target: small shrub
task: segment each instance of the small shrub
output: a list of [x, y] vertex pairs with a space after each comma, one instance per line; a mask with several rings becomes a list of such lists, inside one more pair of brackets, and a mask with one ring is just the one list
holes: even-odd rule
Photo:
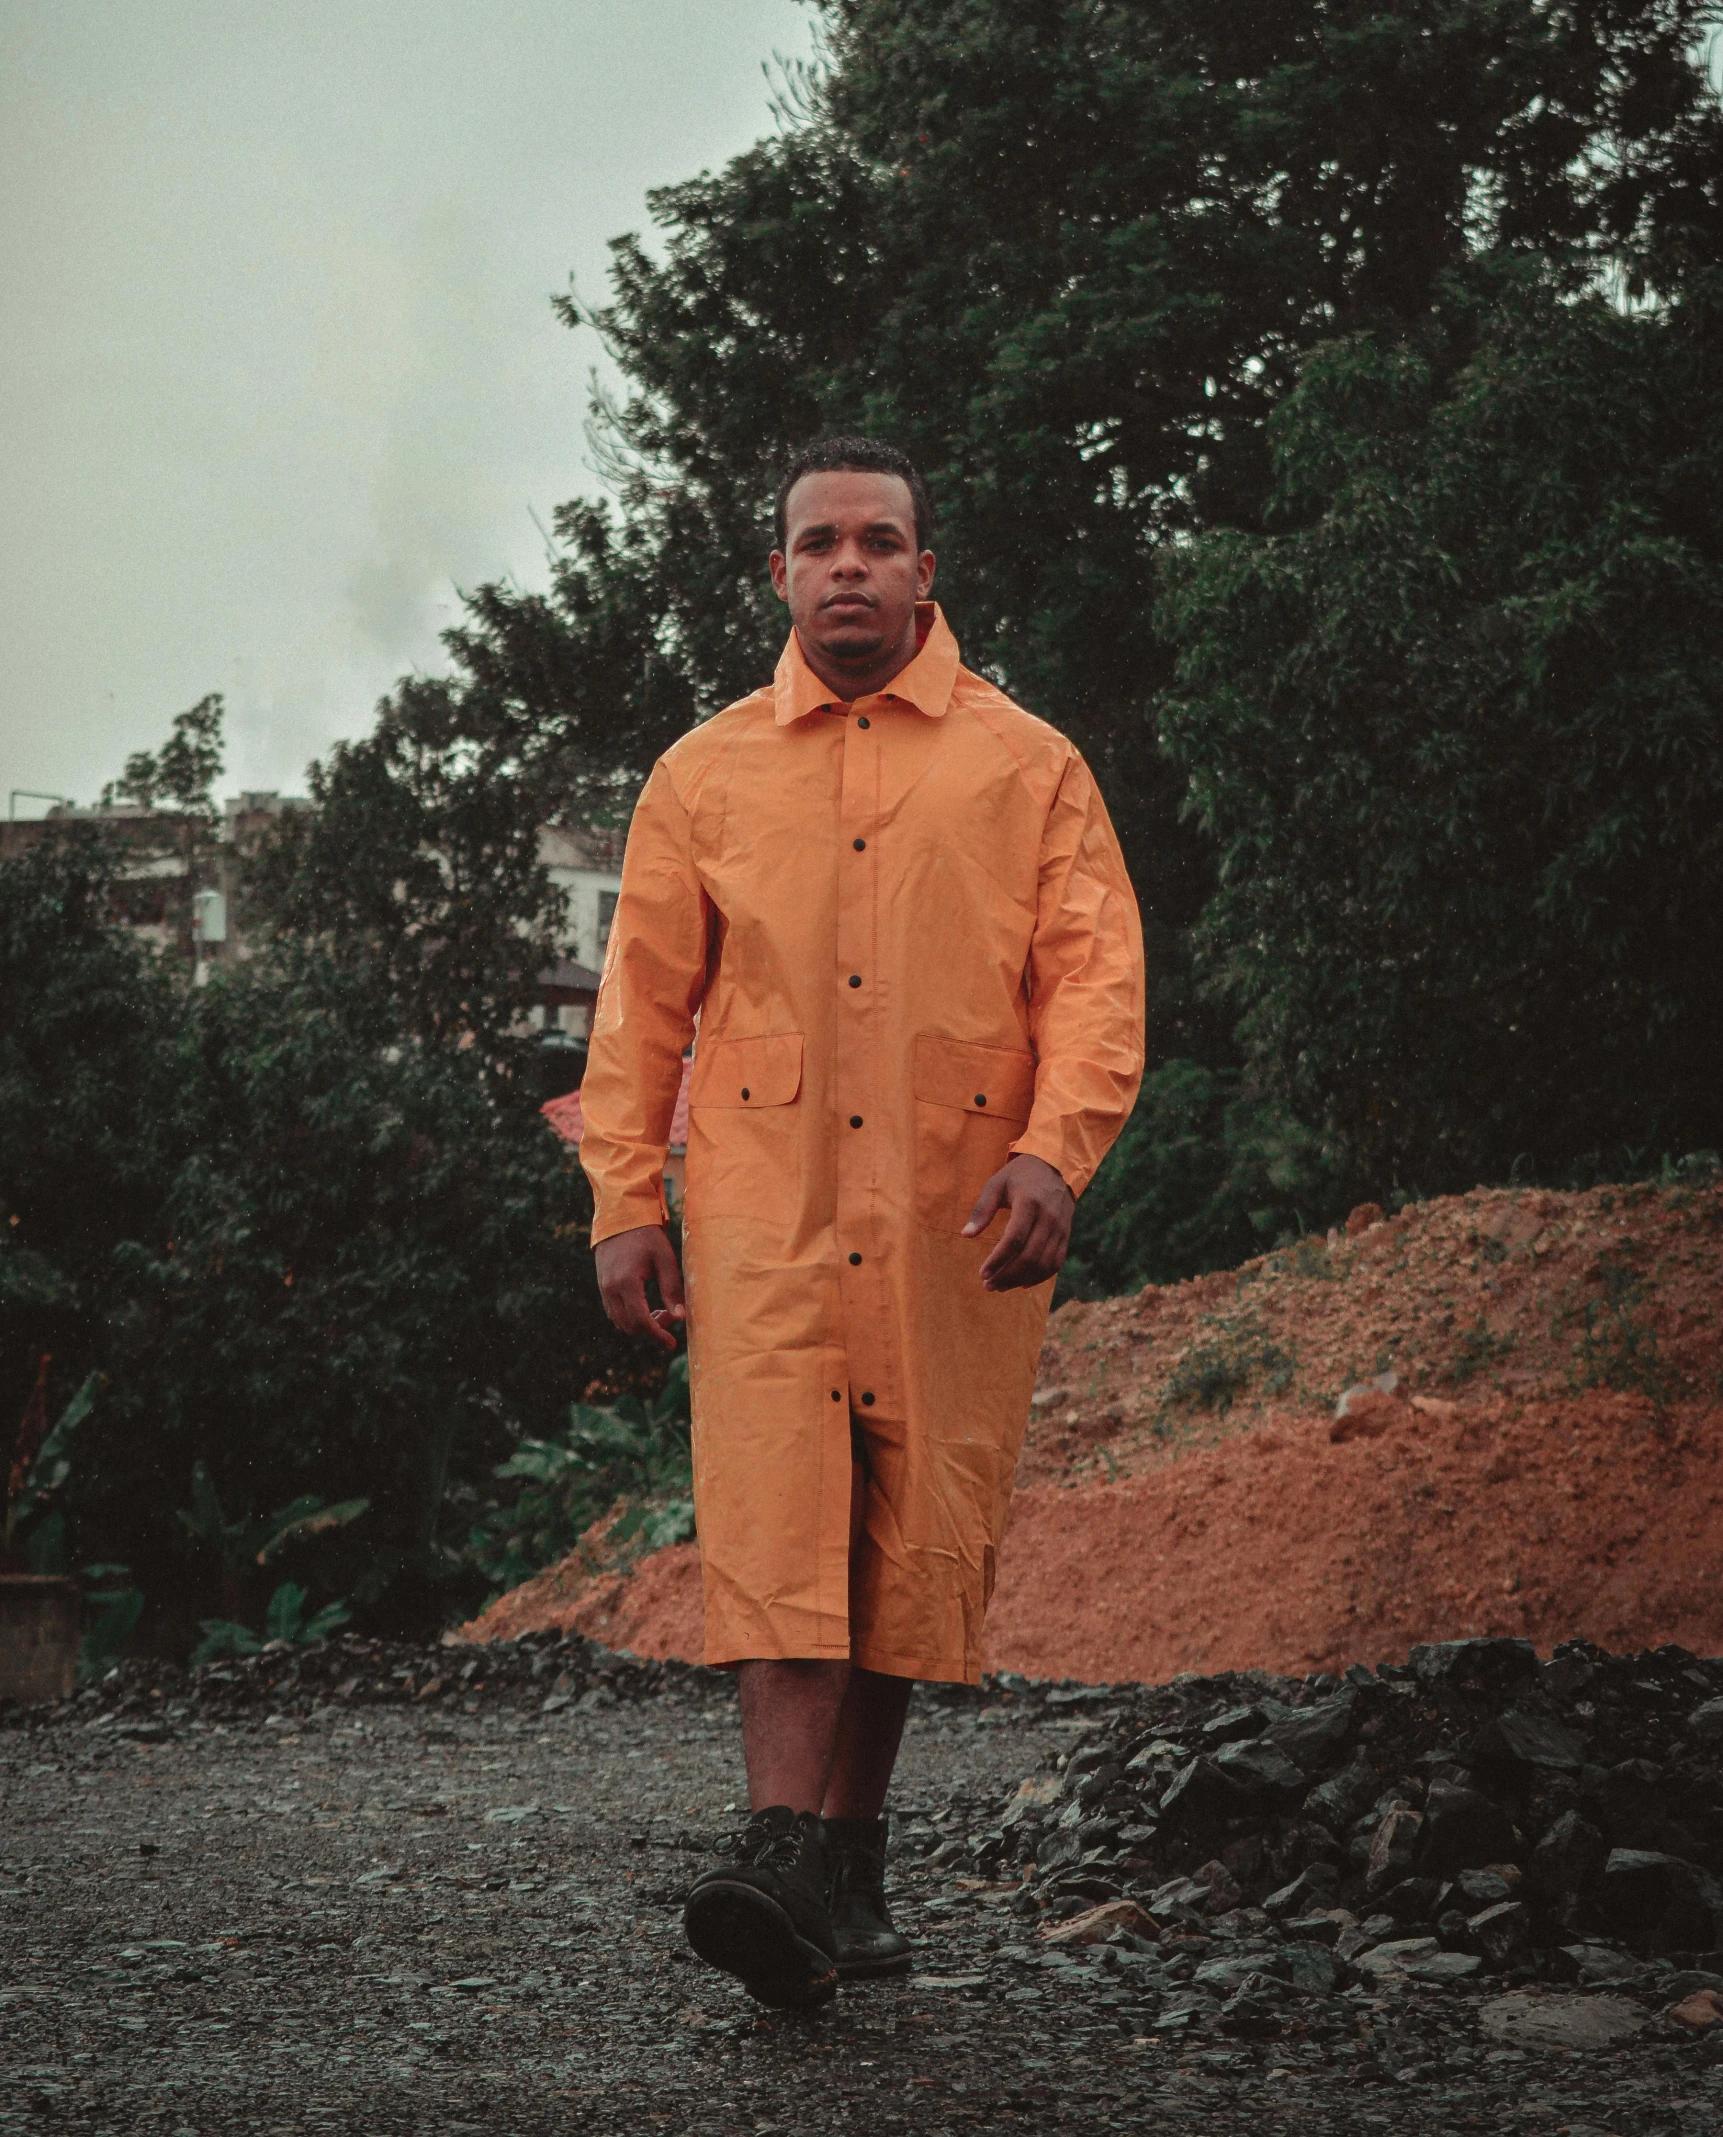
[[486, 1512], [470, 1532], [467, 1557], [499, 1591], [512, 1587], [573, 1551], [582, 1533], [620, 1498], [628, 1504], [608, 1540], [653, 1549], [688, 1540], [694, 1532], [688, 1368], [685, 1352], [672, 1362], [664, 1389], [648, 1403], [628, 1394], [607, 1408], [573, 1404], [567, 1431], [558, 1439], [526, 1439], [494, 1470], [497, 1479], [521, 1486], [513, 1499]]
[[1236, 1401], [1261, 1379], [1263, 1395], [1283, 1394], [1292, 1384], [1296, 1368], [1294, 1355], [1282, 1347], [1252, 1315], [1230, 1323], [1205, 1322], [1213, 1333], [1189, 1345], [1169, 1373], [1163, 1389], [1158, 1414], [1163, 1424], [1174, 1410], [1202, 1410], [1225, 1415]]
[[1602, 1286], [1602, 1297], [1586, 1301], [1576, 1361], [1579, 1385], [1645, 1394], [1661, 1406], [1674, 1394], [1673, 1376], [1660, 1355], [1657, 1331], [1638, 1316], [1645, 1297], [1645, 1281], [1620, 1257], [1606, 1253], [1600, 1256], [1595, 1270]]
[[270, 1598], [261, 1635], [237, 1620], [201, 1620], [202, 1638], [191, 1658], [194, 1665], [231, 1655], [260, 1653], [267, 1644], [282, 1641], [295, 1645], [310, 1645], [333, 1634], [348, 1622], [352, 1614], [344, 1598], [332, 1601], [307, 1618], [305, 1613], [308, 1595], [304, 1588], [290, 1581], [279, 1584]]
[[1457, 1386], [1464, 1385], [1479, 1373], [1490, 1371], [1504, 1362], [1514, 1349], [1516, 1339], [1512, 1334], [1492, 1332], [1481, 1316], [1474, 1324], [1462, 1332], [1450, 1374], [1451, 1382]]
[[142, 1590], [129, 1582], [130, 1567], [123, 1564], [97, 1564], [84, 1568], [84, 1581], [97, 1585], [85, 1588], [84, 1603], [95, 1614], [81, 1640], [78, 1661], [79, 1682], [86, 1684], [95, 1682], [118, 1661], [144, 1610], [145, 1598]]

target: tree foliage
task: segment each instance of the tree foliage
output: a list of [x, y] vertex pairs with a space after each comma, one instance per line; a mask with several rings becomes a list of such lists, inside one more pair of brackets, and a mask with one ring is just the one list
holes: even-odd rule
[[1546, 1171], [1723, 1141], [1723, 993], [1723, 430], [1714, 419], [1723, 346], [1723, 276], [1697, 276], [1676, 305], [1635, 314], [1522, 270], [1460, 278], [1418, 335], [1360, 332], [1315, 351], [1274, 422], [1274, 533], [1212, 532], [1167, 568], [1159, 621], [1181, 647], [1179, 681], [1162, 702], [1162, 739], [1221, 855], [1221, 880], [1198, 936], [1204, 982], [1237, 1018], [1252, 1075], [1324, 1136], [1359, 1186], [1463, 1187], [1531, 1163]]
[[[1449, 334], [1451, 370], [1476, 323], [1433, 327], [1474, 265], [1535, 263], [1555, 305], [1602, 286], [1631, 303], [1667, 304], [1723, 260], [1723, 120], [1702, 57], [1717, 0], [1156, 0], [824, 0], [822, 59], [783, 82], [778, 131], [720, 169], [651, 196], [656, 237], [618, 239], [606, 301], [561, 303], [566, 322], [601, 334], [626, 383], [593, 409], [592, 437], [616, 501], [566, 505], [548, 591], [483, 587], [470, 599], [447, 682], [402, 686], [373, 739], [334, 761], [285, 914], [337, 941], [389, 941], [391, 970], [443, 961], [416, 1029], [450, 1028], [475, 1013], [486, 972], [520, 974], [544, 909], [527, 867], [530, 824], [561, 809], [613, 804], [676, 731], [764, 679], [785, 628], [762, 571], [775, 475], [790, 447], [823, 430], [878, 430], [919, 458], [940, 506], [941, 592], [970, 660], [1074, 736], [1099, 772], [1144, 908], [1151, 963], [1151, 1072], [1140, 1115], [1079, 1219], [1091, 1282], [1170, 1264], [1128, 1238], [1163, 1223], [1183, 1265], [1227, 1258], [1259, 1227], [1326, 1218], [1333, 1198], [1429, 1145], [1377, 1124], [1364, 1101], [1322, 1095], [1324, 1052], [1289, 1061], [1266, 974], [1235, 984], [1254, 956], [1238, 896], [1208, 910], [1205, 986], [1191, 985], [1190, 950], [1238, 800], [1186, 807], [1195, 757], [1174, 713], [1162, 742], [1157, 701], [1192, 702], [1194, 669], [1175, 681], [1177, 642], [1202, 639], [1179, 560], [1214, 534], [1260, 540], [1268, 511], [1290, 509], [1271, 422], [1317, 351], [1335, 344], [1392, 353]], [[423, 863], [441, 821], [454, 853], [468, 834], [452, 797], [418, 803], [422, 735], [432, 754], [513, 795], [511, 828], [435, 883]], [[1609, 1108], [1575, 1103], [1539, 1149], [1605, 1133]], [[1466, 1139], [1445, 1129], [1417, 1168], [1446, 1179]], [[1495, 1165], [1511, 1135], [1503, 1119], [1464, 1147]], [[506, 848], [507, 896], [470, 892]], [[1510, 524], [1522, 508], [1497, 479], [1490, 493]], [[1455, 1114], [1487, 1078], [1455, 1085]]]
[[1255, 522], [1272, 482], [1263, 426], [1309, 347], [1340, 332], [1417, 321], [1445, 272], [1478, 249], [1559, 249], [1661, 284], [1718, 253], [1718, 114], [1691, 52], [1710, 7], [1701, 0], [1645, 0], [1577, 8], [1541, 0], [1421, 0], [1389, 10], [1362, 0], [1165, 0], [1155, 7], [1062, 0], [838, 0], [823, 10], [830, 65], [805, 77], [781, 132], [716, 173], [652, 196], [661, 243], [618, 242], [611, 301], [588, 313], [630, 381], [625, 401], [598, 413], [623, 493], [623, 532], [587, 551], [574, 584], [620, 601], [689, 704], [708, 709], [761, 680], [784, 628], [760, 573], [773, 475], [788, 445], [827, 428], [881, 430], [921, 459], [942, 510], [943, 591], [969, 656], [1078, 739], [1098, 770], [1156, 932], [1194, 921], [1211, 883], [1206, 846], [1180, 818], [1181, 783], [1158, 755], [1148, 708], [1169, 667], [1152, 615], [1158, 553], [1192, 528]]
[[251, 887], [258, 914], [283, 940], [314, 941], [338, 968], [388, 997], [403, 1028], [420, 1041], [445, 1047], [474, 1045], [491, 1070], [512, 1064], [514, 1030], [535, 993], [535, 978], [555, 954], [565, 908], [540, 857], [536, 742], [516, 721], [492, 716], [480, 693], [457, 691], [441, 680], [408, 679], [386, 703], [370, 736], [336, 745], [326, 762], [310, 767], [311, 810], [284, 812], [255, 865]]
[[607, 1557], [631, 1541], [643, 1550], [688, 1540], [694, 1532], [688, 1360], [685, 1351], [673, 1359], [663, 1388], [647, 1400], [627, 1393], [612, 1405], [573, 1404], [565, 1431], [554, 1438], [523, 1440], [494, 1472], [498, 1480], [515, 1486], [514, 1496], [491, 1505], [472, 1529], [468, 1547], [471, 1558], [501, 1592], [572, 1552], [583, 1534], [619, 1500], [628, 1502], [606, 1534]]
[[0, 868], [0, 1164], [6, 1236], [0, 1247], [0, 1369], [16, 1415], [36, 1357], [47, 1349], [63, 1387], [100, 1368], [105, 1392], [78, 1437], [66, 1499], [81, 1556], [125, 1561], [151, 1600], [229, 1605], [219, 1552], [202, 1549], [175, 1520], [200, 1461], [230, 1522], [304, 1498], [371, 1501], [366, 1520], [308, 1542], [323, 1588], [352, 1597], [377, 1622], [436, 1622], [460, 1569], [445, 1546], [444, 1493], [452, 1478], [484, 1478], [520, 1432], [544, 1433], [611, 1357], [584, 1239], [591, 1205], [568, 1156], [531, 1110], [497, 1098], [475, 1048], [425, 1044], [404, 1028], [392, 997], [303, 944], [188, 988], [107, 920], [111, 870], [98, 844], [74, 837]]
[[136, 752], [128, 758], [122, 776], [102, 789], [103, 804], [129, 803], [146, 810], [173, 811], [212, 820], [215, 814], [213, 786], [223, 767], [223, 697], [212, 692], [175, 718], [169, 739], [158, 752]]
[[686, 695], [654, 684], [651, 652], [615, 618], [611, 522], [598, 508], [574, 507], [561, 516], [568, 545], [557, 562], [553, 594], [524, 596], [485, 586], [470, 598], [467, 622], [445, 636], [453, 666], [448, 678], [407, 677], [383, 703], [371, 734], [339, 745], [310, 771], [312, 810], [284, 813], [252, 882], [260, 913], [281, 936], [316, 941], [339, 966], [389, 995], [407, 1029], [427, 1043], [478, 1047], [488, 1073], [534, 1097], [520, 1022], [566, 935], [566, 901], [540, 856], [540, 829], [547, 824], [613, 821], [625, 815], [653, 759], [693, 715]]

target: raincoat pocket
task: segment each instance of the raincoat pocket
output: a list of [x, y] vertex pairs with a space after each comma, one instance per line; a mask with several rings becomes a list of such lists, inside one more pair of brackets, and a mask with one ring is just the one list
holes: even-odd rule
[[1033, 1102], [1036, 1065], [1032, 1053], [963, 1042], [924, 1033], [915, 1040], [914, 1077], [918, 1219], [924, 1230], [961, 1233], [985, 1181], [1008, 1161], [1009, 1147], [1026, 1126]]
[[778, 1224], [793, 1221], [801, 1201], [801, 1165], [796, 1107], [802, 1083], [803, 1037], [799, 1032], [703, 1041], [697, 1047], [690, 1085], [685, 1200], [686, 1221], [723, 1216], [747, 1216]]

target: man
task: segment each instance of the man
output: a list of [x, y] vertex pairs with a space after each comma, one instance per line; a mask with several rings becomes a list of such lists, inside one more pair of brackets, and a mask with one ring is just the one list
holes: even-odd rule
[[[900, 452], [867, 439], [830, 438], [797, 456], [778, 491], [771, 581], [794, 626], [772, 683], [683, 736], [655, 766], [633, 817], [581, 1094], [599, 1280], [610, 1319], [671, 1349], [686, 1318], [708, 1662], [736, 1666], [752, 1818], [690, 1890], [684, 1924], [694, 1949], [770, 2005], [808, 2007], [846, 1977], [906, 1970], [910, 1954], [884, 1902], [885, 1799], [914, 1679], [977, 1681], [982, 1631], [1052, 1288], [1081, 1193], [1131, 1110], [1143, 1064], [1142, 952], [1137, 907], [1093, 777], [1068, 741], [965, 669], [932, 594], [931, 512], [922, 480]], [[662, 1172], [684, 1050], [697, 1025], [686, 1156], [683, 1276], [665, 1229]]]

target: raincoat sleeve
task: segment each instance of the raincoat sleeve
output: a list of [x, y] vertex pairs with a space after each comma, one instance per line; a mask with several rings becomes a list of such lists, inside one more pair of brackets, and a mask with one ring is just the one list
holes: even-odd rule
[[1033, 1105], [1026, 1131], [1011, 1147], [1053, 1165], [1080, 1196], [1116, 1138], [1135, 1102], [1144, 1063], [1144, 971], [1141, 929], [1136, 901], [1110, 819], [1088, 766], [1073, 750], [1046, 818], [1040, 855], [1038, 916], [1030, 956], [1030, 1030], [1038, 1061]]
[[711, 907], [694, 867], [688, 813], [662, 760], [654, 769], [632, 818], [580, 1094], [583, 1130], [579, 1156], [595, 1198], [592, 1244], [623, 1231], [667, 1222], [663, 1175], [684, 1057], [706, 982]]

